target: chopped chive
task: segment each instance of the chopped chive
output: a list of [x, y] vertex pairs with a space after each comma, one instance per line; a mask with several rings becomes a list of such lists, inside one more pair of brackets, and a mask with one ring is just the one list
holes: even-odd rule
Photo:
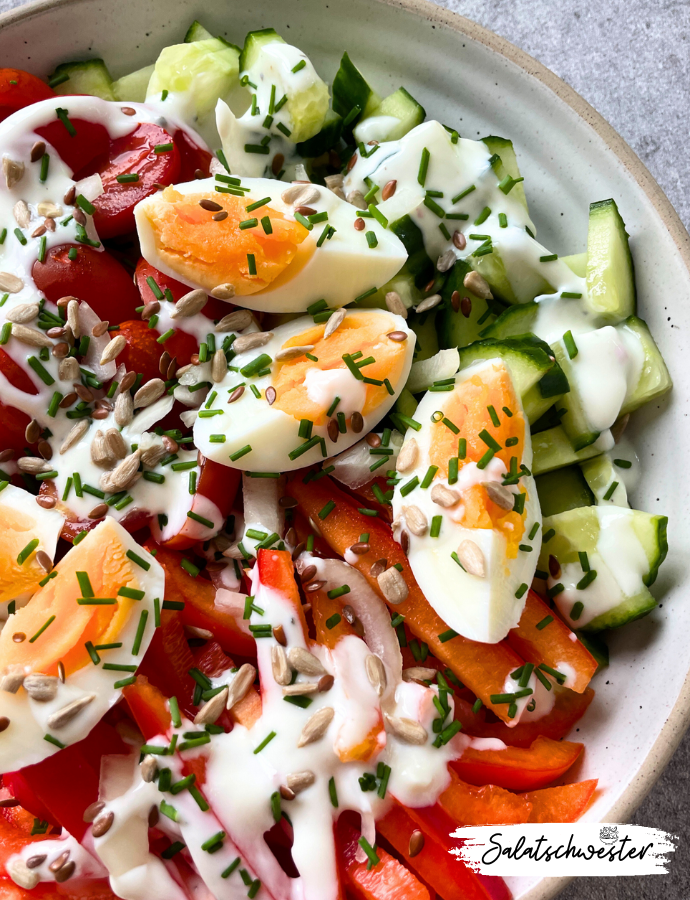
[[305, 59], [301, 59], [291, 70], [292, 73], [296, 73], [306, 66], [306, 61]]
[[560, 297], [566, 299], [580, 299], [582, 296], [582, 294], [578, 292], [570, 292], [562, 291]]
[[569, 329], [563, 336], [563, 342], [566, 349], [568, 353], [570, 359], [574, 359], [578, 354], [578, 348], [576, 344], [571, 331]]
[[462, 460], [466, 458], [467, 443], [465, 438], [460, 438], [458, 442], [458, 459]]
[[415, 476], [407, 482], [400, 488], [400, 492], [401, 496], [405, 497], [412, 491], [420, 484], [418, 476]]
[[452, 629], [448, 629], [448, 630], [437, 635], [438, 638], [441, 643], [445, 643], [449, 641], [458, 636], [458, 632], [457, 632]]
[[50, 734], [44, 735], [44, 740], [52, 744], [60, 749], [63, 749], [67, 746]]
[[34, 538], [21, 550], [17, 557], [17, 563], [22, 566], [24, 563], [38, 546], [39, 544], [39, 539]]
[[632, 467], [632, 462], [628, 460], [622, 459], [614, 459], [613, 462], [618, 468], [628, 469]]
[[539, 259], [540, 262], [547, 262], [554, 261], [558, 259], [558, 255], [556, 254], [550, 254], [548, 255], [540, 256]]
[[88, 573], [81, 571], [77, 571], [75, 574], [80, 588], [82, 597], [90, 598], [95, 596]]
[[253, 754], [256, 755], [262, 751], [276, 736], [276, 731], [271, 731], [267, 737], [254, 749]]
[[241, 221], [238, 226], [240, 230], [245, 230], [254, 227], [258, 225], [258, 218], [251, 218], [246, 220]]
[[425, 185], [430, 159], [430, 151], [425, 147], [422, 151], [420, 161], [417, 178], [418, 183], [423, 187]]
[[537, 630], [542, 630], [546, 627], [552, 622], [554, 621], [554, 617], [551, 615], [549, 615], [544, 618], [538, 623], [536, 625]]
[[145, 592], [141, 590], [130, 588], [126, 586], [121, 586], [118, 590], [117, 595], [121, 596], [138, 601], [143, 599], [145, 595]]
[[420, 485], [421, 489], [427, 489], [432, 482], [435, 475], [438, 470], [438, 466], [430, 465]]
[[26, 360], [30, 366], [47, 386], [52, 386], [55, 380], [36, 357], [31, 356]]
[[378, 239], [375, 233], [371, 231], [366, 231], [365, 235], [369, 248], [372, 249], [376, 248], [378, 245]]
[[619, 485], [619, 481], [613, 481], [609, 487], [603, 497], [604, 500], [610, 500]]
[[452, 204], [456, 204], [460, 200], [471, 193], [476, 190], [475, 185], [472, 185], [452, 198]]
[[576, 621], [580, 618], [582, 613], [584, 609], [584, 605], [581, 601], [577, 601], [573, 606], [570, 612], [570, 616], [571, 620]]
[[582, 569], [585, 573], [590, 571], [590, 566], [588, 558], [588, 555], [586, 551], [579, 551], [578, 554], [579, 559]]
[[566, 589], [562, 583], [557, 583], [547, 590], [547, 597], [552, 598], [563, 592]]
[[435, 538], [439, 537], [442, 523], [442, 515], [437, 515], [432, 517], [431, 525], [430, 530], [430, 537]]
[[326, 621], [326, 627], [330, 630], [338, 625], [342, 619], [341, 614], [336, 613], [329, 617]]
[[350, 587], [347, 585], [343, 585], [327, 592], [330, 599], [335, 599], [346, 594], [350, 592]]
[[491, 404], [487, 408], [488, 411], [493, 424], [496, 428], [500, 426], [500, 420], [497, 413], [495, 409]]
[[526, 583], [522, 583], [515, 592], [515, 597], [520, 600], [528, 590], [528, 586]]
[[34, 643], [38, 638], [52, 623], [56, 617], [53, 613], [46, 621], [36, 633], [29, 639], [29, 643]]
[[139, 652], [148, 616], [148, 610], [144, 609], [140, 615], [140, 619], [131, 653], [136, 656]]
[[586, 573], [581, 580], [577, 583], [576, 588], [579, 590], [584, 590], [596, 579], [597, 575], [597, 571], [590, 568]]

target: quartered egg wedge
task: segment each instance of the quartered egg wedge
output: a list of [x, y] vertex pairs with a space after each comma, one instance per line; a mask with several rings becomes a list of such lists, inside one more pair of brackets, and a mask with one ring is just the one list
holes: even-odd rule
[[530, 470], [532, 455], [529, 428], [507, 367], [500, 359], [481, 362], [458, 373], [451, 391], [427, 392], [413, 416], [422, 428], [417, 432], [409, 428], [398, 459], [399, 479], [393, 496], [394, 532], [402, 543], [409, 541], [409, 559], [413, 574], [433, 608], [453, 630], [474, 641], [498, 643], [518, 622], [539, 554], [531, 548], [542, 520], [534, 480], [520, 468]]
[[315, 324], [311, 317], [303, 317], [276, 328], [267, 344], [237, 355], [232, 361], [235, 371], [229, 371], [221, 382], [214, 386], [194, 426], [194, 442], [203, 455], [222, 464], [251, 471], [284, 472], [312, 464], [345, 450], [369, 431], [389, 411], [407, 380], [413, 357], [415, 336], [402, 318], [381, 310], [348, 311], [336, 331], [324, 339], [325, 323]]
[[[220, 284], [231, 284], [243, 307], [270, 312], [302, 312], [321, 298], [333, 309], [351, 302], [362, 294], [382, 286], [396, 274], [408, 257], [401, 241], [374, 218], [367, 218], [364, 230], [356, 230], [357, 209], [320, 185], [291, 185], [271, 179], [241, 178], [242, 190], [226, 181], [211, 178], [173, 186], [142, 201], [134, 210], [143, 257], [163, 273], [208, 292]], [[303, 221], [294, 218], [297, 211]]]
[[23, 489], [8, 484], [0, 493], [0, 520], [2, 524], [0, 546], [0, 602], [4, 603], [37, 590], [39, 583], [46, 575], [46, 571], [39, 563], [37, 555], [43, 551], [53, 562], [57, 541], [64, 522], [63, 516], [55, 510], [44, 509], [36, 503], [36, 498]]
[[[108, 709], [122, 697], [115, 685], [131, 676], [143, 658], [154, 633], [157, 603], [163, 602], [164, 574], [160, 565], [110, 516], [98, 525], [57, 564], [50, 579], [25, 606], [9, 617], [0, 637], [0, 715], [10, 721], [0, 735], [0, 772], [39, 762], [61, 747], [83, 739]], [[78, 701], [79, 708], [70, 717], [69, 705]]]

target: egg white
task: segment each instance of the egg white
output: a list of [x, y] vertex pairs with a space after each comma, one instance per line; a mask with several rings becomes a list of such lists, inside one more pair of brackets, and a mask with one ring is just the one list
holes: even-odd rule
[[[311, 185], [320, 192], [319, 198], [308, 205], [317, 212], [328, 211], [328, 221], [316, 224], [298, 248], [295, 256], [284, 272], [262, 291], [237, 298], [237, 304], [249, 309], [277, 313], [305, 312], [309, 305], [323, 298], [331, 308], [342, 307], [373, 287], [377, 289], [389, 281], [405, 263], [407, 256], [404, 246], [396, 235], [373, 218], [366, 218], [366, 230], [354, 230], [357, 209], [323, 186]], [[152, 265], [167, 275], [195, 287], [200, 286], [183, 277], [164, 263], [156, 250], [154, 231], [145, 209], [165, 201], [155, 194], [136, 205], [135, 215], [142, 255]], [[293, 207], [283, 202], [280, 195], [292, 185], [272, 179], [258, 178], [242, 178], [242, 185], [251, 189], [246, 196], [246, 205], [269, 196], [272, 208], [292, 217]], [[216, 186], [225, 186], [211, 178], [175, 185], [175, 189], [182, 194], [204, 194], [213, 198]], [[336, 229], [335, 234], [320, 247], [315, 246], [322, 233], [330, 225]], [[374, 232], [379, 244], [371, 250], [365, 236], [366, 231]], [[247, 213], [247, 217], [261, 216], [261, 210]]]
[[[244, 378], [239, 371], [228, 371], [224, 379], [211, 390], [218, 393], [212, 407], [223, 412], [210, 418], [197, 418], [194, 427], [194, 443], [203, 455], [221, 464], [249, 471], [286, 472], [324, 460], [318, 444], [292, 461], [288, 454], [304, 442], [299, 436], [299, 420], [269, 404], [263, 396], [257, 398], [250, 389], [250, 382], [262, 393], [272, 383], [271, 373], [259, 378]], [[373, 428], [391, 409], [407, 380], [414, 352], [415, 335], [402, 318], [386, 311], [377, 310], [355, 311], [347, 311], [347, 317], [376, 315], [387, 318], [386, 332], [396, 330], [406, 332], [404, 364], [399, 377], [392, 385], [394, 393], [363, 418], [364, 424], [360, 435], [348, 430], [347, 434], [340, 434], [335, 444], [327, 436], [327, 423], [313, 428], [312, 434], [325, 438], [328, 457], [341, 453]], [[270, 341], [262, 347], [237, 355], [231, 364], [240, 369], [264, 352], [273, 359], [287, 340], [313, 326], [312, 317], [303, 317], [276, 328]], [[246, 386], [243, 395], [231, 404], [227, 403], [228, 394], [237, 385], [244, 382]], [[230, 456], [249, 444], [253, 451], [232, 462]], [[211, 442], [211, 435], [226, 435], [225, 443]], [[342, 377], [351, 379], [355, 386], [362, 385], [344, 368]]]
[[[89, 542], [99, 542], [104, 529], [115, 529], [125, 550], [130, 550], [151, 564], [148, 570], [135, 566], [140, 589], [145, 591], [145, 597], [132, 605], [130, 614], [117, 636], [117, 641], [122, 641], [122, 647], [100, 652], [101, 662], [98, 666], [90, 663], [68, 676], [64, 684], [59, 682], [56, 697], [46, 703], [31, 699], [23, 686], [14, 694], [0, 690], [0, 715], [9, 718], [10, 724], [0, 735], [0, 772], [8, 772], [38, 762], [59, 751], [57, 747], [43, 738], [49, 732], [66, 746], [84, 739], [106, 712], [121, 699], [121, 690], [113, 688], [113, 684], [130, 676], [127, 672], [103, 670], [103, 663], [139, 665], [151, 641], [155, 629], [154, 598], [163, 600], [165, 584], [164, 569], [114, 519], [108, 518], [91, 531], [71, 553], [83, 548]], [[49, 716], [74, 700], [88, 694], [95, 694], [95, 699], [64, 727], [51, 730], [47, 723]], [[134, 656], [131, 652], [143, 610], [148, 610], [148, 615], [138, 653]], [[12, 615], [4, 627], [12, 629]], [[4, 671], [4, 663], [0, 658], [0, 669]]]
[[[427, 392], [413, 416], [423, 426], [419, 432], [407, 429], [406, 442], [414, 438], [420, 448], [416, 467], [401, 474], [392, 502], [396, 531], [405, 524], [405, 507], [416, 506], [424, 513], [430, 526], [433, 516], [443, 515], [439, 537], [417, 536], [408, 531], [410, 540], [408, 558], [414, 575], [428, 602], [449, 627], [465, 637], [480, 642], [495, 643], [503, 639], [511, 628], [517, 625], [526, 600], [526, 593], [519, 599], [514, 595], [522, 583], [531, 584], [538, 557], [539, 541], [533, 552], [518, 551], [517, 559], [509, 560], [506, 555], [507, 542], [503, 534], [493, 529], [478, 529], [463, 527], [452, 519], [453, 510], [446, 510], [431, 500], [431, 487], [423, 489], [419, 486], [403, 497], [400, 489], [416, 475], [421, 483], [430, 464], [431, 415], [448, 401], [449, 394]], [[475, 541], [485, 556], [486, 577], [482, 578], [465, 572], [451, 557], [463, 540]], [[534, 477], [522, 476], [520, 486], [527, 491], [525, 529], [522, 543], [528, 543], [527, 535], [535, 522], [542, 523]], [[477, 472], [477, 481], [496, 481], [500, 484], [506, 467], [496, 458], [482, 471]], [[481, 361], [456, 375], [456, 386], [493, 365], [503, 365], [500, 359]], [[529, 428], [527, 422], [522, 463], [531, 469], [532, 452]], [[447, 486], [447, 482], [436, 478], [432, 484], [442, 483]], [[465, 478], [472, 477], [471, 470], [467, 466]], [[462, 468], [456, 490], [462, 485]]]

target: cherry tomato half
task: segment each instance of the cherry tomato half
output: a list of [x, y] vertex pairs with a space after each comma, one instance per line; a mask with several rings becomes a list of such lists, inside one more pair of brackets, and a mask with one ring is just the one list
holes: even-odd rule
[[159, 370], [159, 361], [165, 349], [172, 357], [176, 357], [179, 367], [189, 363], [191, 355], [199, 350], [196, 340], [193, 336], [179, 330], [162, 345], [157, 341], [161, 332], [149, 328], [147, 322], [137, 319], [136, 320], [121, 322], [119, 331], [112, 334], [120, 334], [125, 337], [127, 345], [118, 357], [117, 362], [124, 364], [127, 370], [144, 374], [144, 381], [161, 377]]
[[36, 76], [18, 69], [8, 68], [0, 68], [0, 122], [16, 111], [39, 101], [55, 96], [53, 90]]
[[200, 171], [204, 177], [208, 177], [212, 154], [195, 144], [185, 131], [179, 129], [174, 136], [174, 141], [179, 151], [181, 159], [181, 170], [179, 178], [181, 182], [190, 181], [197, 177], [196, 173]]
[[[140, 304], [139, 294], [126, 269], [106, 251], [100, 251], [85, 245], [62, 245], [51, 249], [48, 253], [44, 263], [34, 262], [32, 276], [37, 287], [52, 303], [68, 294], [88, 303], [97, 315], [114, 325], [137, 316], [136, 309]], [[68, 255], [73, 246], [77, 248], [77, 258], [71, 261]]]
[[[190, 287], [164, 274], [151, 265], [142, 257], [138, 262], [135, 273], [136, 282], [144, 304], [148, 304], [158, 299], [147, 279], [152, 278], [163, 293], [168, 288], [175, 302], [190, 291]], [[213, 320], [222, 318], [235, 308], [231, 305], [213, 297], [209, 296], [206, 304], [202, 311], [203, 315]]]
[[[76, 175], [97, 157], [107, 153], [110, 142], [109, 134], [104, 125], [76, 118], [72, 119], [68, 116], [69, 124], [57, 117], [46, 125], [36, 129], [36, 133], [52, 146], [66, 165], [71, 168], [77, 181]], [[61, 108], [69, 107], [69, 98], [61, 98], [65, 105]]]

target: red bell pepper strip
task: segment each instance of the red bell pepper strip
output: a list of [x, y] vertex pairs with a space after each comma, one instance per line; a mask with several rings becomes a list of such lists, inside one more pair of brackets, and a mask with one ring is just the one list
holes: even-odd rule
[[123, 695], [134, 719], [146, 741], [158, 735], [167, 734], [171, 726], [171, 716], [166, 696], [144, 676], [138, 674], [136, 680], [133, 684], [123, 687]]
[[478, 750], [468, 747], [461, 757], [450, 762], [451, 766], [463, 780], [471, 784], [480, 785], [492, 784], [509, 790], [526, 791], [544, 787], [559, 778], [577, 761], [584, 749], [584, 744], [564, 741], [558, 742], [541, 736], [536, 738], [529, 749], [514, 747], [508, 747], [502, 750]]
[[188, 645], [181, 619], [175, 610], [161, 610], [161, 624], [155, 631], [150, 645], [139, 668], [139, 674], [145, 675], [151, 683], [157, 687], [168, 697], [173, 696], [177, 698], [180, 707], [189, 717], [194, 718], [195, 712], [193, 701], [195, 682], [188, 673], [194, 665], [194, 660]]
[[598, 780], [594, 779], [573, 784], [560, 786], [530, 792], [521, 795], [532, 804], [532, 810], [528, 821], [535, 823], [546, 823], [557, 822], [568, 823], [577, 821], [585, 811], [593, 796], [598, 784]]
[[476, 713], [473, 712], [473, 702], [456, 693], [455, 700], [455, 717], [463, 724], [463, 733], [476, 737], [486, 737], [497, 738], [511, 746], [528, 748], [539, 735], [558, 741], [565, 737], [584, 714], [595, 695], [595, 691], [588, 687], [582, 694], [554, 685], [555, 702], [550, 712], [537, 720], [520, 722], [513, 728], [508, 727], [483, 708]]
[[[567, 686], [581, 694], [586, 688], [597, 669], [597, 662], [580, 641], [571, 639], [572, 631], [549, 607], [534, 591], [530, 590], [518, 626], [510, 631], [507, 639], [512, 648], [527, 661], [537, 665], [543, 663], [556, 670], [563, 662], [576, 673], [574, 683]], [[550, 618], [550, 622], [541, 628], [536, 627]]]
[[[226, 718], [229, 722], [235, 721], [250, 729], [261, 715], [262, 707], [261, 696], [255, 688], [251, 687], [243, 699], [234, 705], [231, 711], [225, 711], [217, 722], [228, 730]], [[198, 650], [194, 657], [196, 667], [204, 674], [211, 678], [216, 677], [234, 665], [233, 660], [227, 655], [216, 641], [211, 641]]]
[[356, 856], [360, 834], [350, 821], [349, 816], [345, 814], [340, 817], [334, 828], [340, 872], [343, 882], [358, 900], [432, 900], [431, 894], [425, 885], [420, 882], [414, 874], [386, 851], [380, 847], [376, 847], [376, 853], [380, 861], [370, 870], [367, 862], [358, 862]]
[[[478, 875], [463, 862], [448, 851], [459, 845], [458, 841], [451, 838], [447, 832], [441, 841], [438, 835], [430, 832], [425, 825], [420, 829], [420, 822], [413, 818], [414, 810], [408, 810], [396, 802], [384, 817], [376, 823], [377, 830], [415, 874], [446, 900], [510, 900], [511, 895], [502, 879]], [[411, 835], [419, 829], [424, 835], [424, 847], [417, 855], [410, 857], [409, 851]]]
[[[348, 496], [327, 477], [305, 484], [301, 477], [295, 477], [288, 483], [287, 492], [297, 499], [305, 514], [318, 522], [323, 536], [337, 553], [343, 556], [347, 548], [358, 541], [360, 533], [369, 532], [369, 553], [357, 556], [354, 566], [365, 576], [370, 584], [386, 601], [375, 577], [371, 575], [371, 567], [378, 560], [385, 559], [388, 566], [400, 565], [409, 593], [407, 599], [398, 604], [388, 604], [396, 612], [405, 616], [405, 623], [419, 639], [425, 641], [434, 655], [452, 669], [456, 676], [474, 692], [498, 716], [508, 721], [508, 705], [491, 705], [490, 696], [505, 692], [506, 680], [511, 672], [523, 665], [523, 660], [506, 643], [486, 644], [469, 640], [459, 635], [443, 641], [438, 636], [448, 634], [449, 628], [431, 607], [415, 580], [406, 557], [400, 546], [393, 538], [390, 528], [378, 518], [368, 517], [359, 512]], [[335, 506], [325, 519], [318, 519], [318, 513], [329, 501], [335, 501]]]
[[241, 630], [234, 617], [215, 604], [216, 589], [211, 583], [198, 576], [193, 577], [181, 567], [182, 555], [174, 551], [156, 545], [153, 541], [149, 539], [144, 545], [147, 549], [156, 551], [156, 558], [165, 571], [166, 580], [165, 595], [167, 599], [176, 602], [184, 602], [185, 605], [179, 616], [184, 624], [209, 630], [227, 653], [240, 656], [253, 656], [255, 652], [255, 639]]

